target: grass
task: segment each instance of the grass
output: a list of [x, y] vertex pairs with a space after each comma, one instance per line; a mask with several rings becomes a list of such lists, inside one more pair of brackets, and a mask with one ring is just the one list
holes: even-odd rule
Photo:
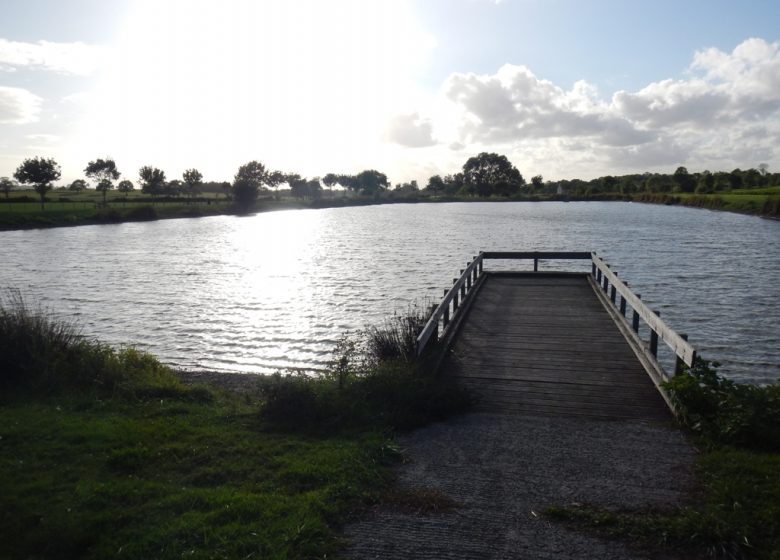
[[677, 193], [673, 194], [657, 193], [642, 193], [631, 197], [638, 202], [647, 202], [671, 205], [675, 204], [733, 212], [774, 217], [780, 216], [780, 187], [770, 187], [761, 189], [739, 190], [709, 194]]
[[656, 555], [670, 555], [685, 558], [752, 558], [768, 560], [780, 560], [780, 385], [761, 387], [736, 384], [719, 376], [714, 365], [700, 360], [689, 370], [671, 381], [667, 387], [682, 423], [691, 430], [702, 452], [697, 459], [696, 468], [698, 485], [695, 503], [672, 511], [606, 511], [586, 506], [549, 508], [546, 513], [552, 519], [614, 538], [641, 545]]
[[[258, 391], [238, 397], [211, 388], [182, 386], [175, 373], [151, 356], [131, 349], [117, 350], [81, 336], [78, 329], [26, 304], [12, 292], [0, 304], [0, 463], [0, 558], [321, 558], [337, 556], [342, 546], [337, 530], [342, 522], [380, 500], [406, 508], [445, 509], [453, 505], [435, 494], [403, 495], [392, 490], [391, 467], [401, 456], [392, 439], [393, 428], [431, 420], [431, 400], [445, 394], [432, 378], [399, 362], [368, 370], [362, 369], [370, 358], [341, 350], [334, 362], [343, 362], [348, 372], [340, 386], [335, 376], [315, 380], [296, 377], [258, 378]], [[310, 422], [290, 421], [301, 416]]]

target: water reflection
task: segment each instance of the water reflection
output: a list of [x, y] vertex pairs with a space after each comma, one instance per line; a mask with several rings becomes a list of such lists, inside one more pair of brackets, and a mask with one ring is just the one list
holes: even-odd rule
[[[233, 371], [265, 372], [288, 368], [322, 368], [339, 333], [381, 321], [389, 314], [422, 299], [436, 300], [478, 250], [597, 250], [677, 331], [686, 332], [707, 357], [721, 360], [733, 376], [760, 381], [780, 377], [778, 286], [780, 223], [744, 216], [691, 209], [619, 203], [455, 203], [273, 212], [244, 218], [222, 217], [0, 233], [0, 286], [13, 286], [66, 316], [78, 317], [86, 331], [116, 344], [125, 342], [140, 345], [178, 366]], [[542, 268], [577, 267], [587, 271], [588, 263], [541, 263]]]

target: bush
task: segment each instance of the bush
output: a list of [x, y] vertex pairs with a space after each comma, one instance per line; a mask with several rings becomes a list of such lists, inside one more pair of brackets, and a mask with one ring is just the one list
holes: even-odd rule
[[18, 291], [9, 291], [5, 297], [0, 299], [0, 389], [5, 393], [30, 391], [40, 393], [53, 393], [67, 391], [89, 391], [102, 395], [146, 393], [161, 391], [167, 394], [177, 393], [181, 388], [173, 372], [152, 356], [132, 348], [117, 351], [102, 343], [85, 338], [74, 324], [54, 318], [51, 314], [39, 309], [29, 309]]
[[695, 432], [706, 437], [713, 442], [766, 450], [780, 451], [780, 383], [763, 387], [737, 383], [717, 375], [717, 365], [698, 358], [694, 365], [665, 384], [681, 422]]
[[427, 318], [416, 309], [407, 316], [395, 316], [382, 327], [368, 329], [358, 341], [345, 336], [338, 342], [328, 371], [319, 377], [302, 375], [274, 376], [263, 388], [265, 403], [260, 413], [265, 419], [283, 428], [305, 430], [362, 429], [372, 426], [399, 429], [411, 429], [465, 410], [470, 404], [467, 393], [451, 379], [439, 377], [427, 371], [416, 360], [416, 336]]

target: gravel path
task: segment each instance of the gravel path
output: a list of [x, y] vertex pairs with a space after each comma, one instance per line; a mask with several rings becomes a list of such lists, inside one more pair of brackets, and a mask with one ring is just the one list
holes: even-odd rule
[[670, 423], [617, 422], [591, 419], [474, 413], [421, 429], [400, 439], [410, 461], [399, 469], [399, 484], [402, 491], [424, 490], [442, 494], [459, 504], [451, 511], [426, 514], [409, 513], [387, 506], [344, 528], [351, 545], [346, 556], [351, 558], [534, 559], [616, 559], [645, 558], [622, 544], [574, 532], [545, 519], [541, 514], [547, 506], [579, 503], [613, 509], [675, 506], [686, 500], [686, 490], [692, 486], [694, 450], [682, 433]]

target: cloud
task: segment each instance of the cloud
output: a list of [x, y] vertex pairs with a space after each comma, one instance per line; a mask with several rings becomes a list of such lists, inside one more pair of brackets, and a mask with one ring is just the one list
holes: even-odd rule
[[771, 43], [754, 37], [741, 43], [730, 52], [708, 49], [696, 52], [688, 69], [680, 78], [654, 82], [637, 91], [618, 91], [610, 98], [603, 98], [592, 84], [580, 80], [568, 90], [538, 77], [528, 67], [506, 64], [494, 74], [455, 73], [446, 78], [441, 90], [441, 101], [452, 105], [457, 123], [450, 136], [441, 133], [446, 123], [434, 121], [432, 131], [444, 144], [464, 145], [470, 150], [485, 149], [518, 155], [519, 162], [541, 167], [547, 172], [562, 168], [549, 160], [574, 162], [574, 169], [569, 174], [580, 173], [582, 177], [597, 174], [639, 171], [685, 164], [706, 167], [752, 166], [776, 156], [774, 141], [780, 134], [780, 42]]
[[104, 55], [103, 48], [79, 42], [65, 43], [60, 43], [45, 41], [34, 43], [11, 41], [0, 38], [0, 70], [7, 71], [13, 71], [20, 67], [47, 70], [68, 74], [81, 75], [88, 75], [94, 72], [100, 64]]
[[42, 99], [25, 89], [13, 87], [0, 86], [0, 124], [24, 124], [37, 121], [41, 108]]
[[386, 139], [405, 147], [415, 148], [432, 146], [437, 143], [432, 135], [433, 129], [431, 121], [427, 119], [421, 119], [418, 113], [410, 113], [412, 114], [398, 115], [392, 118], [386, 132]]

